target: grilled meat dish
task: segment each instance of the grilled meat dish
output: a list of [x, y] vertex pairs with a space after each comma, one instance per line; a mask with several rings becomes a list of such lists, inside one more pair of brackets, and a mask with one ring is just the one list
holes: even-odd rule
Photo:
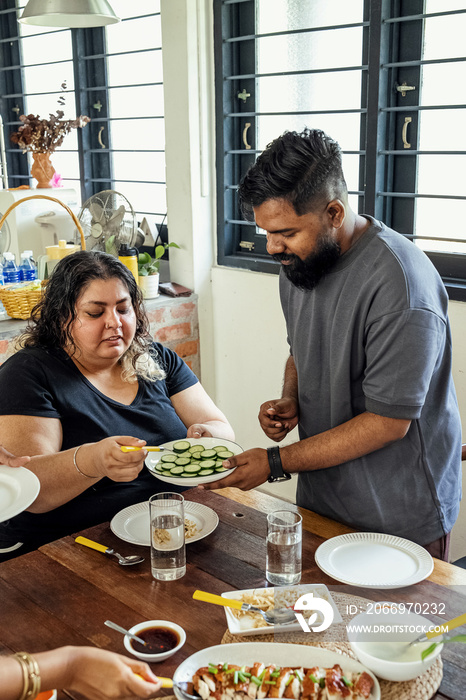
[[290, 700], [367, 700], [370, 696], [373, 685], [373, 678], [367, 673], [344, 672], [337, 663], [331, 668], [314, 667], [310, 668], [295, 668], [255, 663], [250, 667], [223, 663], [199, 668], [192, 678], [193, 687], [203, 700], [264, 700], [264, 698], [284, 698]]

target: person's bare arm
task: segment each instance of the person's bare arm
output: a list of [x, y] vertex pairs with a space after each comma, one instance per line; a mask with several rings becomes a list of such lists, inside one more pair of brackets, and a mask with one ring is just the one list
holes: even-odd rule
[[[382, 448], [393, 442], [401, 439], [407, 434], [411, 420], [389, 418], [371, 413], [365, 412], [334, 428], [280, 449], [281, 461], [285, 472], [296, 473], [332, 467], [358, 458]], [[270, 474], [266, 449], [255, 448], [235, 456], [224, 462], [225, 467], [237, 467], [233, 473], [220, 481], [210, 483], [203, 488], [213, 489], [233, 486], [247, 491], [265, 482]]]
[[59, 419], [28, 416], [11, 415], [0, 417], [0, 431], [5, 447], [14, 454], [27, 454], [31, 456], [28, 466], [40, 479], [41, 489], [37, 498], [28, 510], [37, 513], [49, 511], [67, 502], [81, 493], [105, 476], [115, 481], [133, 481], [143, 467], [146, 451], [125, 453], [121, 452], [120, 445], [144, 446], [145, 442], [129, 436], [114, 436], [95, 443], [88, 443], [81, 446], [76, 455], [76, 463], [82, 473], [76, 469], [73, 459], [76, 447], [61, 452], [62, 438], [62, 428]]
[[[42, 690], [65, 689], [81, 693], [89, 700], [128, 700], [132, 698], [151, 698], [160, 690], [161, 683], [144, 662], [107, 651], [90, 647], [62, 647], [51, 651], [32, 654], [39, 666]], [[21, 666], [14, 657], [0, 657], [1, 700], [18, 700], [23, 689], [23, 676]]]
[[203, 437], [216, 437], [234, 440], [234, 434], [233, 429], [224, 415], [211, 399], [200, 383], [196, 384], [170, 397], [172, 403], [177, 414], [187, 428], [187, 436], [196, 438]]

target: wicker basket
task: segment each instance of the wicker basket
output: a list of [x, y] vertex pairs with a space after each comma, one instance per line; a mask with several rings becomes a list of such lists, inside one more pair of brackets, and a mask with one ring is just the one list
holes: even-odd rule
[[36, 304], [40, 301], [42, 294], [43, 287], [36, 284], [28, 283], [24, 283], [24, 288], [17, 284], [0, 286], [0, 299], [3, 304], [8, 315], [12, 318], [25, 320], [30, 318], [32, 310]]
[[[34, 307], [39, 301], [41, 297], [43, 286], [41, 287], [32, 283], [24, 283], [24, 287], [18, 284], [12, 285], [0, 286], [0, 299], [3, 304], [8, 315], [12, 318], [25, 320], [29, 318]], [[24, 198], [13, 203], [0, 218], [0, 231], [9, 213], [23, 202], [33, 199], [46, 199], [61, 205], [68, 213], [71, 217], [80, 235], [82, 250], [86, 250], [85, 240], [83, 230], [80, 223], [74, 214], [68, 206], [58, 199], [47, 195], [35, 194]]]

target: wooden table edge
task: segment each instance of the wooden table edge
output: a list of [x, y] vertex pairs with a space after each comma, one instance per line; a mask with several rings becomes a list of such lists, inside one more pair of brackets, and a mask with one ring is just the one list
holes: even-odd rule
[[[297, 506], [291, 502], [266, 493], [256, 489], [244, 492], [232, 487], [216, 490], [216, 493], [236, 502], [256, 509], [265, 513], [281, 508], [298, 511], [303, 517], [303, 525], [304, 529], [325, 539], [354, 532], [355, 530], [311, 511]], [[426, 579], [442, 586], [466, 586], [466, 570], [433, 557], [434, 567], [432, 574]]]

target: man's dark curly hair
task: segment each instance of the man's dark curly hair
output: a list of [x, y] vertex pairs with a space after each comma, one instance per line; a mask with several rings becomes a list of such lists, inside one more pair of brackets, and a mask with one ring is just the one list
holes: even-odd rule
[[242, 212], [247, 220], [254, 220], [253, 209], [268, 200], [282, 198], [289, 201], [296, 213], [300, 216], [326, 204], [336, 198], [346, 198], [347, 188], [342, 169], [340, 145], [320, 130], [307, 128], [300, 133], [294, 131], [286, 132], [268, 145], [245, 175], [239, 185], [239, 199]]
[[151, 340], [148, 330], [148, 321], [144, 310], [142, 294], [132, 274], [117, 258], [103, 252], [81, 251], [64, 258], [57, 264], [45, 288], [45, 292], [40, 302], [34, 307], [29, 324], [20, 339], [20, 347], [65, 348], [74, 352], [76, 349], [70, 329], [76, 317], [76, 301], [87, 286], [94, 280], [106, 280], [117, 278], [127, 287], [136, 317], [136, 331], [130, 351], [133, 368], [140, 356], [150, 350]]

